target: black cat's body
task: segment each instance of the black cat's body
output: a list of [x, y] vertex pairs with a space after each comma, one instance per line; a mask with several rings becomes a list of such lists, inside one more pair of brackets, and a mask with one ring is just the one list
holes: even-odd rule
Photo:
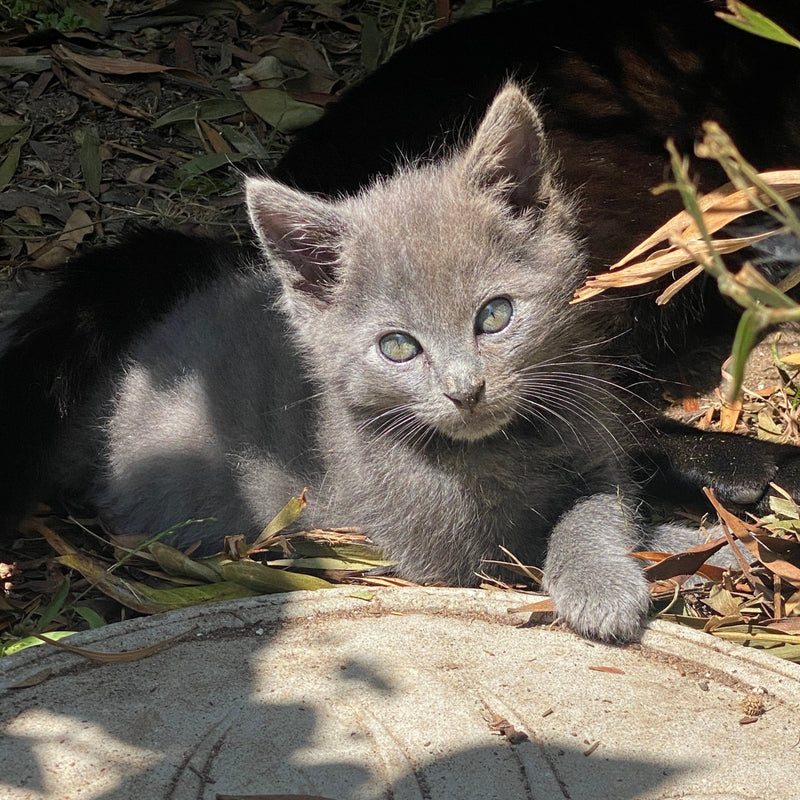
[[[361, 524], [413, 578], [466, 583], [500, 543], [544, 567], [558, 609], [578, 631], [607, 640], [635, 637], [647, 599], [641, 572], [625, 554], [641, 537], [636, 480], [653, 490], [692, 498], [708, 483], [724, 498], [752, 506], [762, 501], [772, 480], [800, 489], [795, 450], [743, 439], [703, 435], [664, 423], [646, 429], [631, 413], [608, 357], [638, 346], [621, 335], [633, 324], [642, 340], [669, 335], [671, 326], [641, 301], [568, 308], [567, 300], [588, 271], [606, 266], [670, 215], [675, 200], [648, 191], [666, 177], [661, 145], [668, 134], [687, 145], [705, 117], [719, 118], [759, 167], [788, 165], [799, 137], [791, 124], [799, 57], [778, 50], [777, 83], [762, 87], [763, 60], [777, 48], [726, 26], [699, 0], [642, 4], [552, 0], [465, 23], [415, 45], [350, 94], [297, 142], [278, 168], [279, 177], [303, 190], [356, 196], [327, 203], [268, 181], [249, 183], [248, 203], [267, 261], [258, 265], [254, 250], [146, 230], [75, 262], [52, 292], [13, 325], [0, 365], [1, 414], [20, 423], [5, 427], [0, 441], [9, 467], [0, 485], [0, 506], [11, 523], [37, 495], [67, 489], [97, 507], [111, 524], [148, 533], [219, 510], [220, 521], [198, 534], [212, 548], [226, 531], [256, 530], [293, 486], [318, 481], [313, 519], [322, 524]], [[510, 72], [525, 79], [544, 100], [546, 147], [537, 112], [513, 89], [484, 117], [487, 105]], [[477, 320], [493, 302], [513, 302], [510, 332], [479, 329]], [[391, 346], [421, 348], [389, 369], [378, 346], [389, 336]], [[401, 153], [415, 163], [383, 183]], [[584, 583], [587, 572], [600, 574], [605, 596]], [[716, 180], [715, 169], [697, 163], [707, 182]], [[692, 304], [676, 316], [697, 317]], [[572, 194], [582, 203], [577, 224]], [[391, 97], [392, 116], [379, 98]]]
[[[751, 35], [715, 17], [725, 2], [710, 0], [546, 0], [514, 5], [496, 13], [465, 20], [409, 46], [328, 109], [322, 120], [302, 132], [272, 174], [301, 190], [332, 196], [357, 190], [378, 175], [390, 174], [398, 159], [428, 159], [467, 137], [509, 75], [524, 82], [539, 105], [553, 150], [560, 158], [562, 180], [581, 197], [581, 228], [588, 245], [590, 271], [601, 273], [682, 209], [677, 191], [653, 193], [652, 189], [672, 179], [665, 143], [669, 138], [689, 157], [707, 119], [718, 121], [752, 163], [761, 170], [796, 167], [800, 143], [800, 51]], [[717, 314], [724, 325], [732, 321], [713, 287], [709, 292], [700, 280], [676, 302], [657, 309], [652, 301], [658, 292], [606, 305], [611, 324], [628, 332], [625, 346], [652, 359], [665, 349], [681, 348], [696, 322]], [[796, 34], [800, 33], [800, 10], [795, 4], [772, 0], [750, 3]], [[703, 190], [712, 190], [727, 180], [716, 162], [693, 158], [691, 172]]]
[[[525, 82], [540, 108], [551, 145], [560, 158], [565, 186], [579, 190], [583, 205], [582, 218], [593, 270], [605, 269], [681, 208], [677, 192], [654, 195], [650, 190], [671, 178], [664, 144], [670, 138], [689, 156], [705, 120], [714, 119], [728, 131], [747, 158], [762, 170], [796, 166], [800, 143], [800, 51], [749, 34], [719, 20], [714, 14], [725, 4], [698, 0], [613, 0], [601, 3], [584, 0], [547, 0], [511, 6], [506, 10], [460, 22], [407, 48], [331, 106], [321, 121], [301, 132], [273, 175], [305, 191], [330, 195], [359, 190], [377, 175], [390, 174], [399, 158], [428, 158], [468, 135], [508, 76]], [[790, 29], [800, 29], [800, 11], [789, 2], [752, 2]], [[714, 188], [726, 179], [714, 162], [696, 160], [692, 167], [706, 189]]]
[[0, 523], [7, 532], [12, 529], [30, 502], [53, 491], [49, 465], [55, 444], [65, 436], [74, 411], [96, 385], [102, 385], [117, 368], [124, 351], [147, 323], [164, 315], [186, 294], [238, 269], [248, 251], [229, 244], [158, 229], [135, 230], [111, 247], [97, 247], [76, 261], [56, 279], [57, 290], [51, 292], [28, 313], [20, 317], [12, 328], [15, 344], [0, 358], [0, 380], [3, 414], [15, 423], [0, 426], [0, 450], [4, 453], [0, 500]]

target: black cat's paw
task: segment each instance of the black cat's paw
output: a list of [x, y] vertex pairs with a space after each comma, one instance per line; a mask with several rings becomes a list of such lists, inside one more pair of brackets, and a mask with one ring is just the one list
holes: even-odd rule
[[800, 448], [755, 439], [737, 434], [704, 432], [670, 420], [660, 419], [651, 427], [652, 437], [644, 436], [631, 454], [644, 496], [668, 502], [675, 506], [685, 505], [697, 507], [704, 500], [703, 489], [707, 486], [724, 505], [750, 509], [760, 512], [769, 510], [770, 484], [774, 483], [784, 489], [793, 497], [800, 500]]
[[[697, 470], [695, 480], [698, 485], [711, 490], [719, 501], [725, 506], [748, 507], [758, 507], [764, 500], [768, 492], [770, 483], [776, 481], [778, 466], [772, 452], [752, 452], [743, 458], [729, 460], [725, 463], [716, 463], [710, 458], [703, 466], [702, 470]], [[694, 476], [694, 471], [687, 470], [687, 475]], [[724, 458], [724, 453], [719, 453], [720, 458]]]
[[711, 489], [724, 506], [748, 509], [759, 515], [770, 512], [770, 498], [779, 494], [773, 489], [773, 485], [779, 487], [791, 496], [795, 501], [800, 502], [800, 447], [789, 445], [780, 445], [739, 436], [721, 439], [715, 438], [714, 443], [726, 446], [717, 448], [710, 448], [703, 472], [695, 477], [698, 483]]

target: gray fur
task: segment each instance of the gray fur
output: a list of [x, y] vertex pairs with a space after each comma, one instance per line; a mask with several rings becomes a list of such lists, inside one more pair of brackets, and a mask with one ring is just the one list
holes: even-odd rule
[[[407, 167], [356, 197], [329, 203], [263, 178], [247, 180], [249, 216], [265, 252], [265, 263], [192, 296], [144, 334], [132, 349], [112, 399], [98, 398], [86, 420], [104, 419], [102, 426], [78, 425], [63, 474], [73, 474], [87, 440], [105, 453], [104, 467], [94, 478], [93, 502], [116, 530], [154, 533], [190, 518], [214, 515], [220, 521], [183, 529], [172, 541], [183, 546], [201, 537], [207, 549], [218, 548], [223, 533], [256, 532], [291, 495], [310, 485], [310, 524], [329, 526], [357, 525], [398, 562], [399, 573], [414, 580], [472, 584], [483, 560], [501, 557], [500, 544], [525, 562], [545, 564], [546, 582], [560, 617], [581, 634], [611, 641], [635, 639], [648, 605], [646, 579], [629, 553], [643, 536], [622, 455], [628, 439], [627, 414], [597, 348], [596, 310], [567, 303], [586, 275], [585, 258], [574, 227], [575, 208], [561, 192], [537, 113], [520, 89], [511, 84], [499, 95], [469, 147], [446, 161]], [[497, 333], [476, 333], [476, 316], [487, 300], [509, 298], [515, 311], [509, 325]], [[424, 349], [416, 358], [398, 364], [381, 355], [378, 342], [391, 331], [412, 335]]]

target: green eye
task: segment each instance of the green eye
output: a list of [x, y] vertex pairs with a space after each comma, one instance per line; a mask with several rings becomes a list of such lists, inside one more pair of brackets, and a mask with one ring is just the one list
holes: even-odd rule
[[420, 345], [414, 338], [407, 334], [396, 332], [384, 336], [380, 339], [379, 346], [380, 350], [384, 357], [393, 362], [404, 362], [409, 361], [418, 355], [422, 349]]
[[513, 315], [513, 307], [511, 302], [507, 298], [499, 297], [489, 301], [482, 307], [478, 313], [475, 324], [476, 333], [496, 333], [501, 331], [507, 327], [511, 320]]

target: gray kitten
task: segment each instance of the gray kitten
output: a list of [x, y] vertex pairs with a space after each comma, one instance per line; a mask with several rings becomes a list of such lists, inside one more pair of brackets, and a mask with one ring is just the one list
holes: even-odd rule
[[[612, 642], [636, 638], [648, 605], [647, 581], [629, 553], [641, 539], [636, 494], [623, 460], [630, 420], [601, 355], [596, 309], [567, 303], [586, 275], [585, 257], [575, 230], [573, 202], [560, 191], [538, 114], [523, 92], [511, 83], [497, 97], [468, 147], [448, 160], [405, 168], [354, 197], [331, 203], [263, 178], [247, 180], [247, 207], [267, 263], [249, 265], [186, 298], [134, 342], [110, 402], [105, 390], [72, 433], [60, 468], [62, 484], [91, 484], [90, 500], [115, 531], [155, 533], [191, 517], [214, 516], [219, 520], [183, 529], [170, 540], [180, 546], [202, 538], [207, 549], [217, 549], [225, 533], [257, 531], [290, 496], [310, 485], [310, 517], [305, 521], [322, 526], [356, 525], [398, 562], [398, 573], [416, 581], [473, 585], [483, 560], [501, 557], [500, 544], [525, 562], [542, 564], [559, 617], [581, 634]], [[92, 469], [98, 449], [104, 454], [101, 470]]]

